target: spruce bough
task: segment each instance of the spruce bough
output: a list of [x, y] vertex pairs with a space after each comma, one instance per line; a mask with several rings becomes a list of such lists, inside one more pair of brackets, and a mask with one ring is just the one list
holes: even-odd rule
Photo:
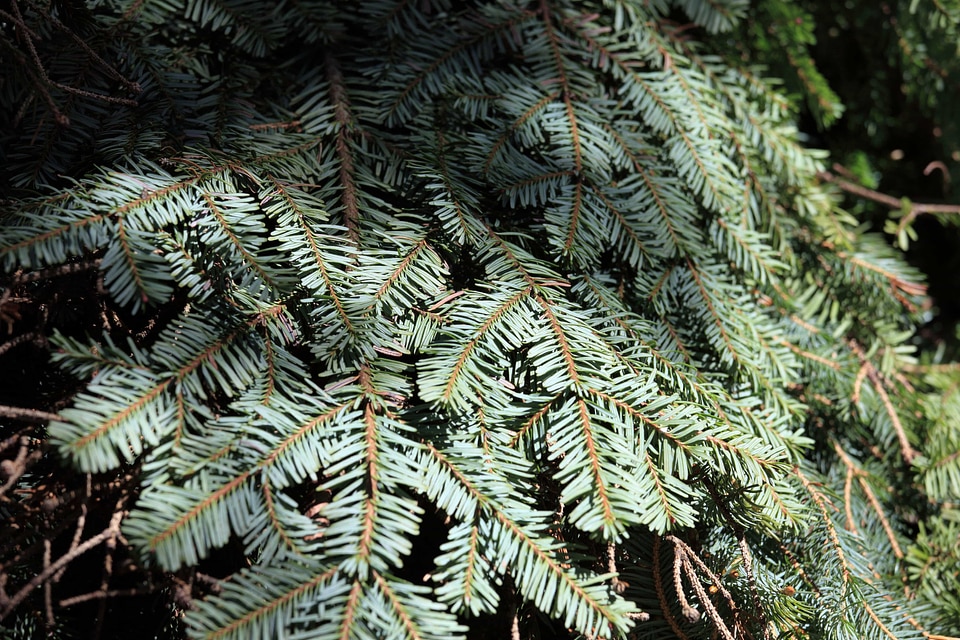
[[17, 126], [4, 136], [7, 213], [0, 234], [8, 290], [30, 293], [30, 274], [77, 263], [101, 275], [82, 294], [105, 312], [99, 327], [51, 327], [52, 361], [82, 383], [46, 434], [63, 463], [86, 473], [129, 478], [122, 531], [143, 566], [183, 576], [223, 547], [242, 547], [244, 561], [206, 597], [193, 599], [184, 617], [190, 638], [457, 638], [496, 623], [525, 637], [642, 638], [917, 638], [956, 631], [960, 608], [938, 599], [957, 583], [956, 572], [926, 573], [927, 538], [956, 522], [960, 472], [948, 394], [954, 370], [917, 359], [911, 338], [921, 318], [924, 287], [884, 238], [861, 230], [819, 176], [824, 157], [799, 145], [790, 101], [733, 44], [751, 9], [741, 0], [620, 1], [295, 3], [107, 0], [72, 8], [17, 2], [2, 40], [16, 64], [2, 104]]

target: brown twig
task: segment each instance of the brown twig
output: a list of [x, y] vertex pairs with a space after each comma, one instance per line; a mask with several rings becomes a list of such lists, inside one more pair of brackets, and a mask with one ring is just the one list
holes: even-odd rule
[[907, 364], [902, 366], [903, 371], [916, 374], [944, 372], [942, 373], [955, 373], [960, 370], [960, 362], [953, 362], [951, 363], [929, 364]]
[[[118, 71], [118, 70], [108, 63], [98, 54], [81, 38], [72, 30], [51, 14], [46, 15], [55, 26], [63, 31], [89, 56], [98, 63], [99, 63], [109, 76], [121, 84], [130, 92], [136, 94], [140, 94], [142, 89], [139, 83], [129, 80]], [[136, 102], [132, 100], [128, 100], [112, 98], [107, 102], [115, 102], [132, 106], [137, 106]], [[106, 97], [93, 94], [100, 99], [104, 99]]]
[[[737, 634], [746, 638], [752, 638], [752, 634], [745, 628], [741, 620], [740, 611], [732, 595], [722, 583], [719, 577], [708, 567], [694, 550], [685, 542], [674, 536], [665, 537], [674, 544], [675, 552], [675, 558], [679, 559], [682, 568], [710, 619], [719, 633], [727, 640], [734, 640], [734, 636], [704, 589], [699, 578], [696, 573], [694, 565], [702, 571], [725, 600], [733, 613], [733, 620]], [[745, 556], [745, 567], [749, 573], [749, 557]], [[764, 622], [765, 636], [768, 636]]]
[[[39, 34], [28, 26], [16, 0], [10, 0], [10, 13], [0, 12], [3, 18], [15, 26], [27, 51], [27, 55], [13, 48], [13, 53], [21, 63], [22, 67], [30, 77], [37, 93], [41, 95], [47, 104], [57, 125], [64, 127], [69, 126], [70, 120], [60, 109], [48, 88], [54, 87], [73, 95], [78, 95], [108, 103], [134, 107], [139, 106], [135, 100], [96, 93], [57, 82], [49, 76], [33, 41], [40, 40]], [[77, 45], [105, 70], [107, 74], [119, 82], [131, 92], [139, 94], [142, 90], [139, 84], [127, 79], [101, 57], [80, 37], [47, 11], [44, 15], [58, 28], [66, 32]], [[21, 108], [14, 120], [15, 126], [19, 126], [23, 113]], [[33, 94], [24, 101], [25, 105], [32, 101]]]
[[[848, 470], [848, 481], [853, 477], [857, 478], [859, 484], [874, 511], [877, 515], [895, 556], [901, 560], [906, 557], [897, 539], [894, 531], [878, 499], [866, 480], [868, 474], [862, 468], [858, 467], [852, 458], [845, 452], [837, 441], [833, 441], [834, 448]], [[845, 502], [849, 500], [850, 492], [845, 489], [844, 494]], [[850, 507], [846, 506], [848, 520], [852, 520]]]
[[[74, 535], [68, 551], [73, 551], [80, 544], [85, 526], [86, 519], [88, 512], [88, 506], [89, 500], [92, 494], [92, 475], [87, 472], [84, 494], [81, 502], [79, 515], [76, 522]], [[51, 581], [55, 583], [59, 581], [66, 570], [66, 566], [55, 574]]]
[[[855, 183], [847, 179], [841, 178], [828, 171], [818, 173], [819, 178], [836, 185], [846, 192], [876, 202], [894, 210], [904, 209], [905, 203], [908, 207], [906, 215], [902, 218], [897, 227], [897, 233], [899, 233], [918, 216], [924, 214], [960, 214], [960, 205], [929, 203], [920, 203], [899, 199]], [[834, 170], [840, 173], [842, 168], [838, 165], [834, 165]]]
[[943, 176], [943, 187], [945, 193], [949, 187], [951, 181], [951, 177], [948, 167], [941, 161], [931, 161], [925, 168], [923, 172], [924, 176], [929, 176], [934, 170], [940, 170]]
[[38, 422], [60, 420], [61, 418], [59, 415], [40, 410], [27, 408], [0, 405], [0, 417], [30, 422]]
[[[698, 622], [701, 617], [700, 612], [690, 604], [686, 597], [686, 594], [681, 581], [681, 571], [686, 561], [684, 555], [682, 548], [678, 545], [674, 544], [673, 578], [675, 591], [680, 605], [683, 616], [692, 624]], [[667, 538], [669, 540], [672, 536]]]
[[[44, 582], [44, 605], [46, 617], [46, 621], [48, 628], [53, 628], [55, 624], [55, 620], [52, 607], [52, 588], [51, 581]], [[50, 567], [51, 551], [51, 544], [49, 539], [44, 539], [44, 545], [43, 566], [45, 570]]]
[[21, 273], [15, 274], [12, 278], [12, 284], [15, 285], [23, 284], [81, 272], [86, 270], [99, 268], [103, 259], [94, 259], [78, 262], [67, 263], [23, 274]]
[[81, 555], [110, 538], [119, 534], [119, 526], [123, 515], [123, 511], [116, 511], [113, 516], [107, 528], [98, 534], [85, 541], [70, 552], [65, 554], [52, 563], [32, 579], [11, 597], [1, 597], [0, 602], [0, 620], [4, 619], [32, 593], [34, 589], [49, 580], [53, 574]]
[[39, 332], [29, 332], [15, 337], [1, 344], [0, 345], [0, 355], [2, 355], [14, 347], [27, 342], [33, 341], [39, 344], [45, 344], [45, 339]]
[[616, 546], [613, 542], [607, 543], [607, 572], [614, 574], [614, 575], [611, 581], [614, 591], [619, 594], [623, 594], [623, 593], [629, 585], [627, 582], [620, 579], [616, 561]]
[[[113, 573], [113, 556], [116, 546], [116, 541], [120, 534], [118, 528], [114, 533], [105, 540], [105, 554], [103, 571], [101, 579], [100, 591], [104, 593], [108, 591], [109, 583]], [[96, 626], [93, 637], [97, 639], [101, 637], [104, 622], [106, 618], [106, 610], [107, 600], [104, 598], [99, 601], [98, 611], [96, 619]], [[115, 507], [115, 513], [122, 513], [122, 508], [125, 497], [121, 497], [118, 501]], [[88, 473], [88, 487], [89, 485], [89, 475]]]
[[1, 441], [0, 442], [0, 452], [1, 452], [21, 442], [21, 437], [23, 434], [23, 430], [10, 436]]
[[29, 466], [39, 460], [42, 456], [42, 451], [38, 449], [30, 451], [29, 446], [30, 442], [30, 438], [26, 436], [20, 436], [20, 448], [14, 460], [3, 460], [0, 464], [0, 470], [7, 480], [0, 489], [0, 496], [6, 495], [6, 493], [26, 471]]
[[127, 589], [106, 590], [108, 591], [99, 590], [64, 599], [59, 602], [59, 607], [64, 608], [92, 600], [102, 599], [105, 600], [113, 597], [124, 596], [134, 596], [148, 594], [153, 590], [149, 588], [129, 588]]
[[[37, 73], [44, 83], [70, 93], [109, 103], [137, 107], [137, 101], [100, 94], [62, 84], [51, 79], [45, 69], [33, 42], [33, 38], [27, 35], [23, 40], [35, 65]], [[140, 93], [140, 85], [125, 78], [98, 55], [72, 31], [57, 20], [53, 15], [45, 15], [59, 28], [64, 30], [95, 60], [101, 64], [108, 74], [118, 80], [134, 93]], [[21, 13], [16, 0], [11, 0], [14, 22], [17, 26], [27, 30], [26, 23]], [[57, 111], [55, 115], [63, 116]]]
[[700, 558], [688, 544], [674, 536], [668, 536], [665, 538], [669, 540], [677, 547], [679, 547], [684, 554], [687, 561], [692, 561], [699, 569], [705, 573], [721, 594], [728, 602], [733, 610], [737, 610], [736, 604], [731, 594], [722, 583], [720, 579]]

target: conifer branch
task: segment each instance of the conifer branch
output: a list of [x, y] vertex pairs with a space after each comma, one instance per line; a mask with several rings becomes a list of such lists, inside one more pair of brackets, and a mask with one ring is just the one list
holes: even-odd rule
[[334, 116], [338, 127], [337, 131], [336, 150], [340, 164], [339, 176], [342, 187], [341, 199], [344, 211], [344, 219], [350, 241], [356, 245], [359, 241], [359, 211], [357, 201], [357, 187], [354, 180], [354, 163], [352, 155], [350, 130], [353, 125], [342, 74], [334, 56], [328, 53], [325, 57], [326, 74], [330, 87], [330, 95], [335, 111]]
[[[669, 624], [675, 636], [681, 640], [689, 640], [689, 638], [682, 630], [679, 626], [678, 622], [672, 613], [664, 586], [661, 571], [660, 548], [660, 536], [654, 536], [652, 549], [653, 559], [653, 573], [656, 593], [660, 606], [661, 611]], [[676, 594], [678, 599], [684, 598], [682, 589], [676, 589]], [[673, 564], [674, 571], [677, 571], [676, 554], [677, 552], [675, 547], [675, 560]]]
[[339, 640], [349, 640], [356, 618], [363, 591], [363, 583], [358, 580], [354, 580], [346, 603], [340, 627]]
[[867, 358], [862, 349], [854, 340], [848, 342], [851, 349], [857, 356], [862, 365], [867, 377], [880, 398], [886, 412], [896, 433], [904, 460], [909, 466], [918, 454], [911, 445], [898, 414], [891, 401], [877, 370]]
[[530, 291], [530, 287], [519, 291], [503, 301], [483, 323], [479, 326], [471, 339], [460, 352], [445, 386], [442, 391], [442, 397], [445, 401], [449, 401], [453, 394], [461, 372], [484, 335], [490, 330], [503, 314], [526, 298]]
[[704, 285], [701, 274], [688, 257], [686, 260], [688, 271], [694, 280], [699, 290], [707, 310], [717, 328], [729, 354], [737, 364], [741, 364], [741, 357], [731, 339], [723, 320], [723, 315], [719, 313], [710, 295]]
[[[580, 134], [572, 100], [572, 91], [558, 40], [559, 36], [554, 29], [550, 7], [547, 0], [540, 0], [540, 9], [539, 13], [542, 18], [554, 60], [557, 77], [561, 87], [561, 96], [565, 106], [567, 119], [570, 127], [574, 166], [574, 175], [578, 180], [577, 184], [579, 193], [579, 180], [582, 174], [582, 162], [580, 142]], [[579, 205], [575, 204], [571, 221], [571, 238], [575, 230], [579, 213]]]
[[[185, 12], [168, 3], [94, 3], [53, 11], [20, 0], [0, 10], [0, 46], [12, 65], [0, 108], [17, 126], [0, 134], [4, 221], [0, 228], [0, 260], [6, 272], [0, 318], [17, 335], [0, 347], [28, 358], [4, 363], [26, 395], [0, 419], [51, 423], [0, 443], [4, 519], [19, 531], [0, 553], [0, 607], [17, 629], [35, 619], [57, 634], [66, 622], [58, 608], [88, 602], [103, 610], [130, 585], [113, 570], [123, 547], [164, 570], [196, 576], [226, 546], [244, 549], [226, 579], [201, 584], [131, 569], [152, 600], [173, 592], [190, 638], [395, 635], [408, 640], [462, 640], [489, 622], [508, 634], [565, 632], [594, 640], [666, 635], [684, 640], [838, 636], [899, 640], [945, 628], [960, 614], [949, 597], [958, 558], [949, 545], [959, 458], [951, 424], [960, 408], [949, 340], [934, 365], [902, 363], [908, 350], [936, 339], [936, 322], [915, 337], [926, 289], [896, 249], [836, 205], [841, 193], [902, 210], [900, 233], [921, 214], [950, 215], [953, 205], [914, 205], [873, 192], [836, 167], [820, 175], [822, 156], [804, 148], [794, 122], [799, 91], [825, 123], [841, 108], [807, 51], [825, 16], [778, 0], [748, 8], [744, 0], [633, 2], [539, 0], [526, 8], [489, 0], [462, 3], [373, 0], [360, 11], [328, 2], [291, 2], [264, 12], [261, 0], [191, 0]], [[958, 31], [937, 7], [888, 8], [899, 42], [871, 50], [945, 83], [959, 68], [944, 51]], [[103, 490], [137, 496], [119, 535], [106, 540], [99, 590], [71, 590], [61, 566], [10, 608], [11, 577], [47, 575], [59, 547], [76, 553], [89, 523], [112, 517]], [[927, 107], [945, 145], [956, 136], [942, 125], [939, 85], [919, 99], [913, 82], [896, 82]], [[65, 492], [60, 462], [92, 477], [88, 492]], [[766, 76], [787, 69], [788, 87]], [[47, 365], [27, 342], [52, 353]], [[95, 481], [122, 468], [116, 483]]]
[[334, 567], [315, 575], [310, 579], [301, 583], [291, 590], [281, 594], [277, 598], [270, 599], [254, 610], [245, 612], [228, 624], [207, 633], [203, 637], [207, 640], [215, 640], [222, 638], [230, 637], [244, 629], [249, 627], [257, 621], [265, 618], [277, 610], [289, 605], [304, 593], [316, 588], [333, 577], [338, 569]]
[[832, 519], [827, 508], [829, 501], [800, 470], [796, 465], [793, 470], [794, 474], [799, 478], [803, 486], [812, 497], [820, 512], [824, 526], [827, 530], [831, 545], [838, 558], [844, 585], [847, 585], [851, 580], [851, 572], [847, 561], [846, 556], [836, 532]]
[[421, 640], [422, 637], [418, 628], [414, 621], [388, 583], [379, 573], [373, 572], [374, 581], [387, 598], [393, 608], [396, 615], [401, 621], [406, 632], [405, 636], [414, 640]]
[[[865, 471], [856, 465], [849, 455], [834, 441], [833, 446], [838, 455], [848, 469], [848, 478], [856, 477], [860, 486], [877, 516], [886, 535], [895, 556], [899, 559], [903, 559], [904, 555], [896, 536], [874, 492], [868, 484]], [[844, 495], [845, 499], [845, 506], [849, 523], [853, 522], [850, 504], [850, 494], [845, 485]]]
[[544, 96], [530, 107], [522, 114], [512, 122], [508, 130], [503, 133], [495, 142], [487, 154], [484, 165], [484, 174], [489, 173], [491, 165], [495, 160], [499, 152], [508, 141], [511, 135], [513, 134], [539, 112], [548, 104], [555, 100], [560, 94], [557, 92], [553, 92]]

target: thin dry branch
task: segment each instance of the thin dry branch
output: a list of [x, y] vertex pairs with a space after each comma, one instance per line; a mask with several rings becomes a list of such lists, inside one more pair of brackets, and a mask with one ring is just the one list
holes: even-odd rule
[[45, 343], [45, 338], [38, 332], [28, 332], [15, 337], [1, 344], [0, 345], [0, 355], [2, 355], [11, 349], [21, 344], [32, 341], [41, 345]]
[[[828, 171], [818, 173], [819, 178], [836, 185], [845, 192], [876, 202], [894, 210], [900, 210], [906, 208], [906, 213], [898, 224], [896, 231], [900, 233], [906, 226], [920, 215], [925, 214], [960, 214], [960, 205], [931, 203], [917, 203], [904, 199], [899, 199], [855, 183], [848, 179], [839, 177]], [[836, 164], [832, 167], [837, 173], [850, 174], [841, 166]]]
[[77, 262], [72, 262], [38, 270], [27, 273], [18, 273], [13, 275], [12, 282], [15, 285], [24, 284], [66, 275], [78, 273], [82, 271], [99, 268], [103, 259], [93, 259]]
[[[612, 542], [607, 544], [606, 556], [607, 554], [607, 573], [618, 574], [616, 559], [616, 545]], [[612, 579], [614, 590], [622, 594], [628, 584], [620, 580], [616, 574]]]
[[[80, 513], [77, 519], [73, 538], [70, 545], [68, 552], [75, 550], [79, 545], [83, 534], [89, 509], [89, 502], [92, 496], [92, 475], [87, 472], [83, 496], [81, 500]], [[50, 582], [58, 582], [62, 577], [66, 569], [65, 565], [60, 571], [55, 574]]]
[[90, 601], [100, 599], [104, 600], [115, 597], [144, 595], [150, 593], [154, 590], [150, 588], [130, 588], [126, 589], [106, 590], [108, 591], [99, 590], [61, 600], [58, 604], [59, 608], [64, 608]]
[[27, 436], [20, 436], [19, 440], [20, 444], [19, 450], [16, 456], [13, 460], [3, 460], [0, 464], [0, 476], [6, 479], [0, 490], [0, 497], [2, 497], [19, 479], [26, 472], [27, 468], [42, 458], [42, 450], [38, 448], [30, 450], [31, 439]]
[[113, 516], [107, 528], [84, 542], [71, 551], [65, 554], [49, 565], [40, 573], [33, 578], [16, 593], [11, 597], [1, 597], [0, 602], [0, 622], [8, 615], [31, 594], [33, 590], [47, 581], [57, 572], [76, 558], [99, 545], [112, 537], [119, 535], [119, 528], [123, 515], [123, 511], [116, 511]]
[[[19, 7], [17, 0], [10, 0], [11, 14], [4, 13], [4, 17], [12, 22], [23, 33], [21, 40], [28, 52], [33, 67], [29, 72], [38, 91], [49, 105], [57, 123], [62, 126], [69, 126], [69, 118], [58, 108], [48, 88], [54, 87], [68, 93], [112, 104], [135, 107], [139, 104], [134, 100], [97, 93], [63, 84], [54, 80], [49, 76], [33, 41], [39, 39], [36, 33], [28, 27]], [[49, 12], [45, 12], [44, 16], [55, 26], [66, 33], [91, 59], [98, 63], [109, 76], [120, 83], [131, 93], [138, 94], [142, 91], [138, 83], [128, 80], [94, 51], [86, 42]]]

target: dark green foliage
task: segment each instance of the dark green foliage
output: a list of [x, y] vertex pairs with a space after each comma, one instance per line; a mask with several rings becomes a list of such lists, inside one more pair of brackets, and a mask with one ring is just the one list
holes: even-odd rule
[[[920, 278], [881, 237], [864, 231], [817, 176], [825, 157], [799, 145], [790, 102], [755, 61], [793, 65], [804, 85], [796, 88], [824, 125], [840, 114], [839, 102], [813, 68], [808, 12], [774, 1], [752, 9], [743, 1], [339, 2], [232, 0], [9, 4], [0, 41], [13, 70], [3, 85], [5, 208], [0, 244], [8, 291], [28, 302], [51, 276], [96, 267], [79, 294], [94, 314], [80, 323], [38, 320], [56, 365], [80, 382], [41, 436], [65, 466], [122, 486], [115, 510], [141, 576], [168, 581], [189, 636], [201, 638], [479, 638], [492, 619], [523, 637], [755, 638], [912, 638], [958, 632], [956, 517], [960, 481], [953, 366], [917, 364], [913, 337], [925, 300]], [[4, 588], [11, 595], [44, 567], [21, 563]], [[756, 27], [766, 19], [785, 28], [770, 39]], [[27, 497], [37, 492], [29, 473], [14, 480]]]

